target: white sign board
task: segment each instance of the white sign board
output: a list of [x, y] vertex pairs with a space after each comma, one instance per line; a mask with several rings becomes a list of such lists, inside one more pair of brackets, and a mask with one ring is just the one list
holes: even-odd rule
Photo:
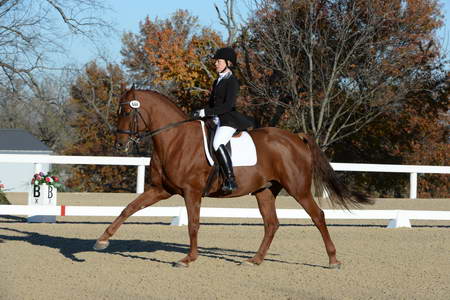
[[[53, 186], [45, 184], [40, 185], [31, 185], [28, 197], [28, 205], [34, 206], [36, 205], [57, 206], [57, 189]], [[30, 222], [51, 223], [56, 223], [56, 216], [44, 215], [29, 215], [27, 219], [29, 223]]]

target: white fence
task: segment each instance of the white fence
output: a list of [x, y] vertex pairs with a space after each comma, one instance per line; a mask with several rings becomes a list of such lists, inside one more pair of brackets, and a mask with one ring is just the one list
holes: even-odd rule
[[366, 164], [344, 163], [330, 163], [335, 171], [351, 171], [366, 172], [389, 173], [410, 173], [410, 199], [417, 199], [417, 174], [450, 174], [450, 166], [438, 166], [416, 165], [405, 165], [383, 164]]
[[42, 170], [42, 164], [76, 164], [101, 165], [136, 166], [138, 167], [137, 176], [136, 193], [144, 193], [145, 167], [150, 164], [150, 158], [140, 157], [120, 157], [98, 156], [65, 156], [43, 155], [31, 155], [9, 154], [0, 154], [0, 163], [31, 163], [35, 164], [35, 172], [37, 173]]
[[[56, 164], [83, 164], [106, 165], [125, 165], [138, 167], [136, 192], [141, 194], [144, 190], [145, 166], [150, 165], [150, 158], [90, 156], [67, 156], [33, 155], [0, 154], [0, 163], [35, 163], [35, 171], [40, 172], [43, 163]], [[390, 220], [388, 227], [410, 227], [409, 219], [422, 220], [450, 220], [450, 211], [384, 210], [354, 210], [350, 211], [340, 210], [325, 210], [326, 219], [383, 219]], [[64, 216], [118, 216], [124, 207], [64, 206], [0, 205], [0, 215], [41, 215]], [[417, 195], [417, 173], [429, 173], [450, 174], [450, 167], [446, 166], [391, 165], [385, 164], [365, 164], [331, 163], [335, 171], [350, 171], [367, 172], [390, 173], [410, 173], [410, 198], [415, 199]], [[262, 218], [257, 208], [201, 208], [201, 217]], [[186, 208], [182, 207], [149, 207], [138, 212], [133, 216], [150, 216], [173, 217], [172, 225], [183, 225], [187, 224]], [[277, 209], [278, 218], [301, 219], [309, 217], [304, 210], [296, 209]]]
[[[407, 210], [336, 210], [324, 209], [326, 219], [387, 220], [389, 221], [387, 228], [411, 227], [410, 220], [443, 220], [450, 221], [450, 211], [429, 211]], [[97, 216], [118, 216], [125, 207], [99, 206], [73, 206], [15, 205], [0, 205], [0, 215], [28, 215], [51, 216]], [[152, 217], [172, 217], [171, 225], [176, 225], [178, 226], [187, 225], [188, 221], [186, 209], [183, 205], [175, 207], [147, 207], [135, 213], [133, 217], [151, 216]], [[261, 215], [258, 209], [254, 208], [218, 208], [202, 207], [200, 213], [201, 218], [247, 218], [262, 219]], [[310, 219], [309, 215], [303, 209], [277, 209], [277, 215], [279, 219]]]
[[[80, 164], [103, 165], [125, 165], [138, 167], [137, 178], [136, 193], [141, 193], [144, 191], [145, 169], [150, 163], [150, 158], [140, 157], [119, 157], [97, 156], [64, 156], [42, 155], [0, 154], [0, 163], [34, 163], [36, 172], [40, 171], [43, 164], [47, 163], [54, 164]], [[410, 173], [410, 199], [417, 199], [417, 174], [421, 173], [426, 174], [434, 173], [443, 174], [450, 174], [450, 166], [444, 166], [403, 165], [383, 164], [365, 164], [343, 163], [330, 163], [335, 171], [377, 172], [378, 173]]]

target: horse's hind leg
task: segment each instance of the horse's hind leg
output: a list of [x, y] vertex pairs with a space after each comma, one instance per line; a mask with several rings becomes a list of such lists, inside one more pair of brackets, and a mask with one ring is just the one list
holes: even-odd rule
[[94, 247], [95, 250], [102, 250], [107, 248], [109, 244], [108, 239], [113, 236], [118, 229], [123, 223], [126, 219], [136, 212], [144, 208], [154, 204], [159, 201], [165, 199], [169, 198], [171, 196], [168, 192], [163, 189], [159, 187], [154, 186], [139, 196], [133, 201], [127, 205], [127, 206], [115, 220], [109, 225], [105, 231], [99, 238], [95, 244]]
[[258, 265], [262, 263], [266, 255], [272, 241], [277, 230], [279, 226], [279, 222], [276, 214], [275, 201], [275, 197], [270, 189], [266, 189], [262, 191], [255, 194], [257, 199], [259, 209], [264, 221], [264, 236], [260, 246], [257, 252], [254, 257], [246, 261], [245, 263], [255, 264]]
[[325, 219], [324, 213], [317, 204], [314, 200], [310, 191], [306, 191], [301, 197], [293, 196], [296, 200], [305, 210], [308, 213], [316, 227], [318, 228], [324, 241], [326, 250], [329, 258], [329, 268], [339, 268], [341, 264], [336, 257], [336, 249], [328, 231]]

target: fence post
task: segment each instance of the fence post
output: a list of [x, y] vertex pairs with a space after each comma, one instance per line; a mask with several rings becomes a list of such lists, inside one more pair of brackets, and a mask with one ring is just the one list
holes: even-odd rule
[[136, 193], [142, 193], [144, 192], [145, 174], [145, 165], [140, 165], [138, 166], [137, 175], [137, 180], [136, 189]]
[[417, 197], [417, 173], [410, 173], [410, 199], [416, 199]]
[[179, 214], [173, 218], [170, 225], [175, 226], [181, 226], [188, 225], [188, 220], [187, 211], [185, 207], [179, 207]]
[[399, 210], [398, 212], [397, 210], [396, 218], [389, 221], [387, 228], [403, 228], [401, 227], [411, 228], [411, 224], [409, 219], [407, 215], [406, 216], [406, 212]]

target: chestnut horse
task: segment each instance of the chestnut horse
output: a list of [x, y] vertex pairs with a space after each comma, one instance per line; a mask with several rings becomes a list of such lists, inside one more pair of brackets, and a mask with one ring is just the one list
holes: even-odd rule
[[[134, 140], [140, 135], [151, 132], [154, 148], [151, 163], [151, 187], [130, 203], [97, 240], [94, 250], [102, 250], [109, 246], [109, 240], [128, 217], [142, 209], [177, 194], [184, 197], [188, 218], [188, 229], [190, 241], [190, 249], [187, 255], [174, 265], [186, 267], [198, 257], [197, 235], [199, 228], [201, 199], [211, 168], [207, 161], [203, 148], [202, 130], [200, 122], [191, 120], [168, 98], [154, 91], [138, 90], [131, 88], [121, 98], [120, 102], [116, 148], [127, 151], [130, 140]], [[347, 208], [359, 204], [372, 203], [370, 199], [359, 193], [350, 191], [339, 181], [324, 154], [313, 139], [304, 134], [296, 134], [276, 128], [258, 128], [249, 132], [255, 143], [257, 152], [257, 164], [253, 166], [234, 168], [238, 189], [231, 194], [221, 195], [219, 179], [212, 182], [210, 195], [214, 197], [236, 197], [251, 194], [255, 195], [264, 223], [264, 236], [258, 250], [254, 256], [243, 263], [251, 265], [258, 265], [262, 263], [277, 230], [279, 226], [275, 205], [275, 199], [283, 187], [305, 210], [320, 232], [328, 255], [330, 268], [339, 268], [341, 264], [336, 257], [336, 249], [330, 237], [326, 224], [324, 214], [313, 198], [311, 188], [313, 178], [318, 193], [327, 192], [331, 203]]]

